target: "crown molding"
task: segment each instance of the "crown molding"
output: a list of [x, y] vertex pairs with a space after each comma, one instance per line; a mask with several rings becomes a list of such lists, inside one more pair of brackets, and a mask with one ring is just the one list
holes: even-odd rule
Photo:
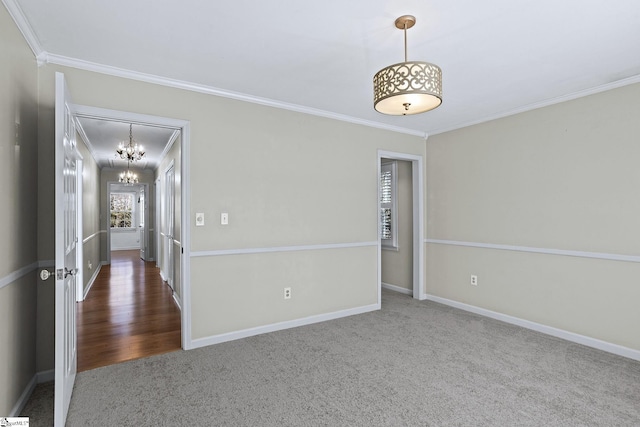
[[151, 74], [143, 73], [58, 55], [48, 53], [44, 53], [41, 57], [45, 64], [53, 64], [90, 71], [113, 76], [190, 91], [227, 98], [311, 115], [337, 120], [414, 136], [425, 138], [426, 132], [399, 127], [322, 110], [260, 97], [180, 80], [167, 78]]
[[430, 135], [435, 135], [479, 124], [548, 106], [564, 102], [640, 82], [640, 74], [623, 79], [580, 91], [530, 104], [487, 116], [479, 119], [440, 128], [430, 132], [414, 130], [353, 117], [327, 111], [226, 90], [209, 86], [124, 69], [49, 53], [44, 51], [33, 29], [16, 0], [1, 0], [24, 37], [35, 57], [39, 66], [54, 64], [165, 86], [263, 105], [366, 126], [419, 137], [426, 141]]
[[640, 82], [640, 74], [612, 82], [568, 94], [534, 103], [492, 115], [473, 121], [465, 122], [443, 128], [438, 129], [429, 133], [429, 135], [435, 135], [479, 124], [514, 115], [576, 99], [599, 93]]
[[95, 149], [88, 137], [77, 116], [73, 118], [76, 125], [76, 129], [88, 150], [90, 154], [96, 163], [101, 166], [105, 166], [100, 161]]
[[169, 151], [170, 151], [181, 132], [179, 129], [176, 129], [171, 136], [166, 144], [164, 149], [159, 158], [160, 158], [158, 165], [160, 165], [167, 155]]
[[1, 0], [22, 34], [37, 60], [39, 66], [43, 64], [43, 56], [44, 52], [38, 39], [32, 27], [26, 18], [21, 8], [15, 0]]

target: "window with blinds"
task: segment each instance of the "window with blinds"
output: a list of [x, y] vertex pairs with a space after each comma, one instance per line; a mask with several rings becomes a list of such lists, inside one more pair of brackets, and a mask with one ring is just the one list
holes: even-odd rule
[[386, 248], [397, 248], [397, 205], [396, 176], [396, 169], [397, 165], [394, 160], [393, 162], [386, 162], [381, 164], [379, 195], [380, 232], [379, 233], [382, 246]]

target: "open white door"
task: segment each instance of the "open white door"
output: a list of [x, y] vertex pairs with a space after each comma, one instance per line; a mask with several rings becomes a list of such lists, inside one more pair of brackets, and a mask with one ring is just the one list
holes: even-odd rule
[[55, 286], [55, 371], [54, 408], [54, 426], [61, 427], [65, 424], [77, 370], [76, 323], [76, 286], [78, 233], [77, 220], [78, 201], [77, 188], [77, 162], [78, 156], [75, 137], [76, 133], [71, 110], [71, 99], [62, 73], [56, 73], [55, 128]]
[[165, 206], [166, 210], [165, 217], [165, 232], [166, 238], [165, 255], [166, 253], [165, 263], [167, 275], [167, 281], [170, 287], [175, 291], [174, 276], [174, 227], [175, 205], [175, 168], [174, 170], [173, 162], [165, 174], [166, 201]]
[[137, 204], [138, 202], [139, 228], [140, 256], [141, 260], [147, 261], [147, 245], [146, 241], [147, 235], [146, 229], [148, 222], [147, 218], [146, 200], [145, 193], [146, 193], [144, 185], [141, 185]]

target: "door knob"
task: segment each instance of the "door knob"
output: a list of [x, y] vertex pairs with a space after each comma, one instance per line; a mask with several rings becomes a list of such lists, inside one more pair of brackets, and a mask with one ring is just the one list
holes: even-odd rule
[[45, 281], [46, 280], [55, 273], [46, 269], [42, 269], [44, 270], [41, 270], [40, 275], [41, 280]]
[[[64, 272], [61, 269], [57, 270], [57, 280], [60, 280], [69, 276], [70, 275], [76, 275], [78, 271], [78, 269], [77, 268], [70, 270], [65, 267]], [[46, 280], [50, 277], [54, 275], [55, 271], [50, 271], [46, 269], [42, 269], [44, 270], [41, 270], [40, 275], [41, 280], [45, 281]]]

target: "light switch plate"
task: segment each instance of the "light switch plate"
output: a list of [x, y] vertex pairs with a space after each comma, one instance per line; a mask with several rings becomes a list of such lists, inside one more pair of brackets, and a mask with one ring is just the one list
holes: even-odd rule
[[204, 226], [205, 222], [205, 218], [204, 213], [196, 213], [196, 226]]
[[229, 221], [228, 213], [221, 213], [221, 225], [228, 225]]

